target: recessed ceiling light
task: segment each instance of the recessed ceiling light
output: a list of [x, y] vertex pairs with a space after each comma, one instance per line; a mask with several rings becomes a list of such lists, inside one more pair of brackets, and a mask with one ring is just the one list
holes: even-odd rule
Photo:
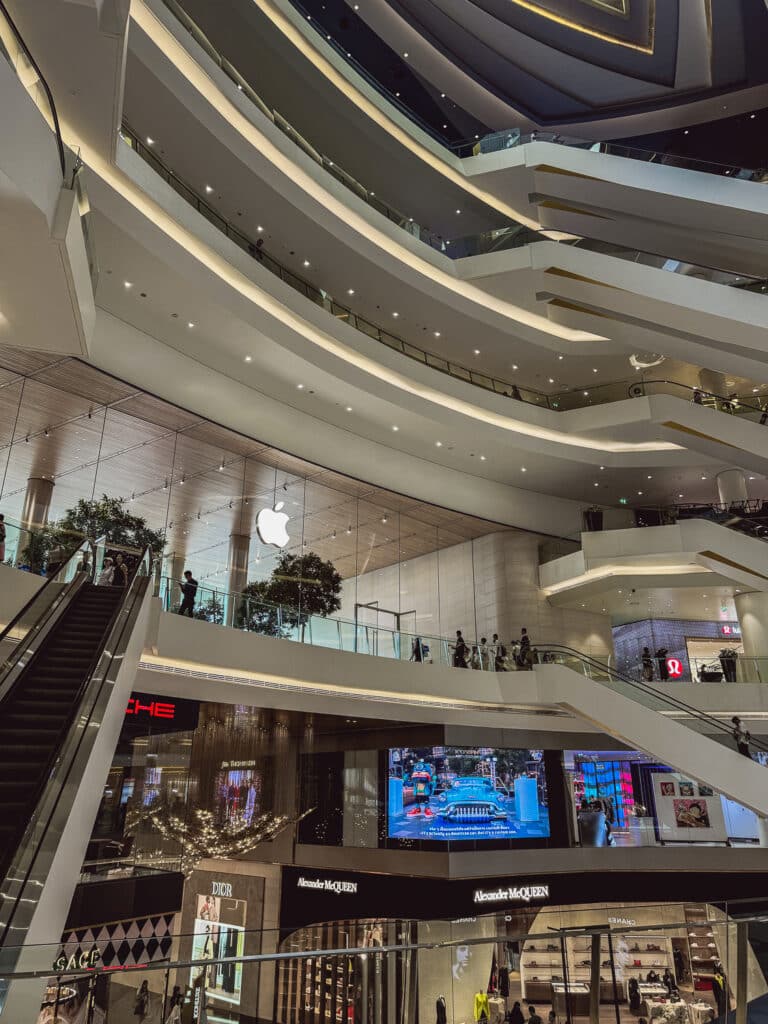
[[638, 495], [642, 496], [643, 492], [644, 491], [639, 490], [637, 493]]
[[757, 114], [753, 113], [750, 115], [750, 119], [755, 119], [756, 115]]
[[484, 455], [480, 455], [480, 460], [482, 461], [486, 461], [486, 456]]
[[564, 359], [564, 356], [562, 354], [558, 356], [559, 361]]
[[748, 479], [750, 481], [754, 481], [755, 479], [755, 477], [753, 476], [749, 476]]
[[344, 410], [348, 413], [350, 413], [353, 411], [353, 407], [349, 406], [346, 406], [346, 410]]
[[435, 331], [433, 332], [435, 337], [438, 338], [441, 336], [441, 332], [439, 331]]
[[648, 475], [647, 478], [649, 480], [653, 479], [652, 478], [652, 475]]
[[155, 140], [150, 137], [146, 137], [146, 141], [149, 146], [153, 145]]
[[347, 294], [352, 295], [356, 294], [355, 293], [355, 291], [353, 288], [349, 288], [347, 291]]
[[447, 129], [447, 124], [444, 124], [442, 125], [443, 129]]
[[264, 230], [263, 226], [259, 225], [257, 227], [257, 232], [263, 232]]
[[211, 186], [207, 184], [205, 186], [205, 191], [207, 194], [211, 194], [214, 190], [212, 186]]
[[708, 478], [704, 475], [702, 475], [701, 478], [702, 481], [706, 481], [707, 479]]
[[597, 374], [598, 370], [597, 368], [593, 368], [592, 372]]
[[128, 281], [124, 281], [124, 288], [129, 289], [133, 286], [132, 282]]
[[478, 349], [474, 349], [473, 351], [475, 356], [481, 355], [480, 354], [480, 350]]
[[392, 431], [396, 432], [399, 431], [399, 427], [397, 425], [393, 425], [392, 427]]
[[512, 364], [512, 367], [513, 371], [517, 371], [519, 368], [517, 364]]
[[456, 214], [459, 215], [461, 214], [461, 210], [460, 209], [456, 209]]
[[310, 261], [306, 259], [304, 259], [303, 262], [303, 266], [305, 267], [309, 267], [310, 265]]
[[759, 389], [756, 387], [752, 389], [753, 394], [754, 393], [757, 393]]
[[680, 498], [682, 498], [684, 496], [683, 493], [679, 493], [678, 496]]
[[602, 465], [598, 468], [602, 471], [604, 471], [605, 470], [605, 466]]
[[551, 384], [555, 384], [553, 383], [555, 382], [553, 378], [548, 378], [548, 382]]
[[303, 383], [299, 383], [296, 387], [300, 390], [303, 390], [305, 386]]
[[253, 357], [250, 355], [246, 355], [243, 360], [247, 363], [253, 362], [252, 361]]
[[687, 129], [685, 129], [683, 134], [686, 135], [690, 134], [689, 133], [689, 130]]
[[527, 472], [527, 468], [523, 466], [522, 468], [521, 466], [521, 472]]
[[393, 312], [392, 314], [393, 318], [397, 318], [399, 317], [399, 313], [397, 312]]
[[442, 447], [443, 444], [442, 441], [436, 441], [435, 443], [436, 447]]
[[441, 93], [441, 98], [446, 98], [446, 94], [445, 93]]
[[598, 482], [594, 482], [593, 486], [598, 488], [599, 484]]
[[195, 327], [195, 323], [190, 321], [189, 323], [188, 321], [188, 328], [190, 328], [190, 329]]

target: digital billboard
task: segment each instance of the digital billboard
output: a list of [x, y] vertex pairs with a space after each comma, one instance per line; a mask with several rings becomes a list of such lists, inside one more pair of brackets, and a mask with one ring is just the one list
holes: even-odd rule
[[448, 747], [425, 748], [391, 748], [388, 753], [387, 832], [389, 838], [438, 841], [535, 839], [550, 837], [547, 791], [542, 750]]

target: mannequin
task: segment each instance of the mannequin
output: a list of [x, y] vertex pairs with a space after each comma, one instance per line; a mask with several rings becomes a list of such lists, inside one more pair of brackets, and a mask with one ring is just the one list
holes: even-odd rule
[[490, 1018], [490, 1007], [487, 993], [479, 989], [474, 998], [474, 1019], [477, 1024], [482, 1021], [487, 1022]]
[[446, 1024], [447, 1020], [445, 997], [441, 993], [436, 1000], [436, 1024]]

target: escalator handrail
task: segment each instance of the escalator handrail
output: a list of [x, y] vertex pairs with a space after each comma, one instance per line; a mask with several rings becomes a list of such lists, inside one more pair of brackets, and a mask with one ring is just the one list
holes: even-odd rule
[[[41, 807], [45, 794], [45, 788], [55, 779], [57, 763], [65, 761], [62, 752], [66, 739], [58, 744], [42, 777], [42, 785], [30, 803], [33, 809], [18, 848], [31, 845], [28, 841], [32, 831], [40, 826], [40, 833], [37, 841], [29, 852], [26, 866], [15, 861], [11, 863], [5, 878], [0, 880], [0, 891], [4, 895], [0, 907], [0, 949], [4, 945], [18, 909], [20, 898], [29, 882], [40, 850], [43, 844], [85, 737], [92, 731], [88, 728], [105, 683], [118, 656], [122, 657], [125, 632], [134, 620], [133, 614], [137, 599], [147, 591], [138, 592], [137, 580], [151, 578], [153, 567], [151, 549], [148, 545], [143, 551], [134, 576], [125, 591], [123, 598], [117, 605], [105, 633], [105, 638], [94, 657], [73, 704], [73, 710], [61, 734], [65, 737], [71, 733], [73, 722], [84, 718], [77, 742], [68, 755], [68, 763], [58, 782], [58, 791], [46, 815], [47, 820], [41, 825], [39, 819], [44, 816]], [[95, 676], [100, 678], [88, 710], [82, 708]], [[147, 575], [140, 575], [140, 567], [146, 562], [148, 566]], [[14, 936], [13, 946], [21, 945]], [[99, 666], [106, 659], [103, 669], [99, 673]], [[9, 902], [10, 910], [4, 910]]]
[[[538, 652], [546, 651], [564, 652], [580, 661], [601, 671], [609, 677], [613, 677], [690, 716], [709, 724], [718, 732], [731, 736], [731, 729], [719, 719], [655, 688], [620, 671], [592, 657], [560, 643], [540, 643], [536, 645]], [[757, 749], [768, 752], [768, 745], [752, 737], [751, 745]]]

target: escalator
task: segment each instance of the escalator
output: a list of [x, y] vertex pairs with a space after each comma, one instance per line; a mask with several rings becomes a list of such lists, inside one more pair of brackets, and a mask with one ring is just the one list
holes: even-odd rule
[[0, 877], [4, 875], [29, 821], [30, 809], [39, 793], [78, 703], [78, 696], [98, 659], [124, 593], [121, 588], [97, 587], [90, 583], [79, 584], [78, 590], [36, 654], [0, 705]]
[[[750, 809], [763, 818], [768, 817], [768, 768], [738, 753], [734, 748], [731, 723], [712, 714], [702, 711], [678, 698], [672, 693], [634, 679], [593, 658], [560, 644], [539, 644], [537, 649], [544, 662], [535, 666], [537, 688], [542, 701], [562, 708], [633, 748], [640, 749]], [[752, 739], [752, 750], [768, 755], [768, 744]]]
[[[104, 543], [87, 540], [37, 592], [0, 635], [0, 650], [8, 653], [0, 668], [0, 961], [7, 968], [21, 969], [29, 959], [34, 965], [39, 943], [62, 931], [123, 718], [144, 641], [151, 596], [151, 553], [147, 548], [136, 562], [125, 587], [94, 586], [104, 551]], [[10, 997], [0, 984], [0, 1017], [8, 1010]]]

